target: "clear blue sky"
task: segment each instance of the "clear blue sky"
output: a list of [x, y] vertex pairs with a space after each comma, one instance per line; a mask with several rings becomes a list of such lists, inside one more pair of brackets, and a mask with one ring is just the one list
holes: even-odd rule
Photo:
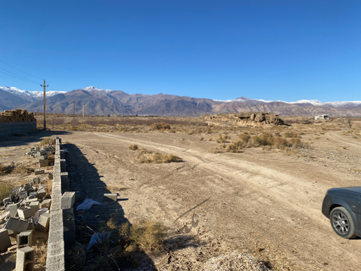
[[[88, 86], [121, 90], [131, 94], [135, 93], [152, 94], [162, 93], [214, 99], [232, 99], [242, 96], [257, 99], [294, 101], [302, 99], [316, 99], [324, 102], [331, 101], [361, 100], [361, 0], [334, 1], [330, 0], [287, 0], [243, 1], [151, 0], [112, 1], [108, 0], [67, 0], [57, 1], [1, 0], [0, 5], [1, 14], [0, 35], [0, 85], [16, 87], [32, 91], [41, 89], [39, 85], [44, 78], [50, 86], [49, 90], [60, 90], [67, 91]], [[24, 80], [13, 79], [12, 74]], [[15, 70], [4, 63], [19, 69]], [[32, 76], [23, 73], [18, 70], [26, 72]]]

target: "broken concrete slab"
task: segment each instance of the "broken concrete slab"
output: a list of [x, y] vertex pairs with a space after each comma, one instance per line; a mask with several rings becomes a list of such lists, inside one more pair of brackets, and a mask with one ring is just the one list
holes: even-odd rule
[[45, 189], [40, 189], [42, 190], [38, 190], [38, 199], [42, 199], [46, 194], [46, 193]]
[[27, 247], [20, 248], [17, 250], [16, 265], [16, 271], [33, 271], [34, 269], [34, 263], [35, 253], [35, 249], [27, 246]]
[[19, 194], [18, 193], [20, 199], [26, 199], [28, 196], [28, 192], [24, 190], [22, 191], [20, 191]]
[[35, 175], [39, 175], [44, 174], [44, 169], [39, 169], [34, 171]]
[[117, 201], [117, 194], [105, 193], [104, 196], [104, 202], [111, 201]]
[[10, 248], [11, 244], [11, 243], [8, 231], [5, 229], [0, 229], [0, 252], [6, 252], [9, 246]]
[[17, 243], [18, 247], [31, 246], [32, 246], [32, 241], [33, 231], [31, 230], [26, 231], [22, 232], [17, 235]]
[[10, 203], [12, 202], [10, 197], [6, 197], [8, 198], [4, 198], [3, 201], [3, 205], [5, 206]]
[[62, 195], [61, 202], [61, 209], [67, 209], [72, 208], [75, 201], [75, 192], [66, 192]]

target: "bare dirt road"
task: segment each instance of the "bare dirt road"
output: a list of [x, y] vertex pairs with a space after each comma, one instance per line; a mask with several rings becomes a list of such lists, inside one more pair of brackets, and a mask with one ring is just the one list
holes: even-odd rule
[[[119, 195], [125, 200], [120, 202], [126, 218], [131, 222], [139, 218], [159, 220], [172, 229], [181, 229], [185, 225], [191, 226], [193, 213], [199, 222], [191, 233], [205, 235], [214, 240], [221, 240], [219, 251], [235, 250], [256, 251], [261, 259], [269, 262], [269, 266], [277, 270], [360, 270], [360, 240], [344, 240], [333, 233], [329, 221], [321, 213], [322, 200], [327, 189], [340, 186], [359, 185], [359, 176], [348, 172], [346, 168], [336, 166], [337, 162], [320, 156], [318, 160], [293, 157], [274, 152], [264, 151], [260, 148], [245, 149], [243, 153], [211, 153], [210, 149], [215, 146], [215, 142], [201, 141], [197, 136], [162, 133], [141, 134], [137, 133], [102, 133], [74, 132], [70, 134], [62, 136], [63, 140], [76, 145], [91, 164], [96, 168], [101, 179], [108, 187], [119, 186], [123, 188]], [[179, 163], [161, 164], [140, 164], [136, 158], [137, 153], [128, 149], [129, 144], [137, 144], [150, 150], [178, 155], [183, 160]], [[337, 157], [344, 155], [337, 149], [338, 145], [353, 144], [360, 145], [348, 137], [345, 143], [343, 136], [334, 132], [325, 135], [323, 139], [315, 144], [314, 154], [322, 146], [322, 153], [329, 152]], [[352, 147], [341, 150], [357, 164], [361, 149]], [[167, 268], [162, 259], [157, 258], [154, 264], [160, 268]], [[182, 261], [182, 255], [192, 262], [192, 256], [178, 252], [177, 260]], [[197, 270], [196, 264], [189, 263], [190, 270]], [[186, 212], [206, 200], [203, 204], [187, 213]], [[330, 161], [328, 165], [323, 159]]]
[[[73, 188], [77, 191], [77, 204], [86, 197], [100, 201], [105, 188], [112, 191], [119, 191], [121, 200], [110, 210], [120, 212], [125, 221], [133, 222], [140, 218], [162, 221], [172, 232], [197, 237], [199, 242], [196, 246], [189, 243], [157, 256], [150, 255], [157, 270], [200, 270], [203, 263], [208, 259], [230, 251], [253, 253], [275, 270], [359, 270], [361, 254], [360, 248], [361, 239], [346, 240], [339, 237], [333, 232], [329, 222], [321, 213], [322, 200], [328, 188], [336, 187], [360, 185], [360, 169], [360, 142], [339, 132], [331, 131], [316, 137], [311, 134], [303, 136], [303, 140], [313, 141], [313, 149], [306, 150], [303, 157], [287, 156], [277, 151], [267, 151], [260, 148], [246, 148], [240, 153], [212, 153], [211, 149], [219, 145], [213, 141], [200, 141], [199, 135], [192, 135], [165, 133], [116, 133], [71, 132], [60, 135], [64, 143], [68, 141], [70, 160], [69, 171], [75, 170], [76, 174], [70, 173]], [[132, 143], [152, 151], [175, 154], [183, 160], [178, 163], [156, 164], [139, 163], [136, 152], [127, 148]], [[0, 155], [10, 153], [14, 155], [1, 157], [4, 161], [17, 160], [16, 153], [22, 154], [28, 148], [18, 139], [1, 142]], [[107, 220], [100, 207], [94, 206], [92, 210], [94, 218], [91, 227], [96, 227], [99, 219]], [[199, 222], [192, 228], [192, 218]], [[185, 224], [191, 231], [185, 234]], [[31, 145], [31, 137], [27, 145]]]

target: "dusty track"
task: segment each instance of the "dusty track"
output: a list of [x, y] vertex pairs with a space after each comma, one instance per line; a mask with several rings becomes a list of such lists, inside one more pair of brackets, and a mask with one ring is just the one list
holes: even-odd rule
[[[320, 212], [323, 197], [327, 189], [336, 186], [350, 185], [354, 183], [353, 176], [344, 176], [331, 169], [325, 169], [297, 158], [285, 156], [281, 154], [265, 152], [259, 149], [246, 149], [244, 153], [236, 154], [213, 154], [208, 151], [212, 144], [189, 139], [182, 142], [179, 135], [161, 134], [138, 134], [94, 133], [77, 132], [63, 138], [81, 147], [82, 151], [103, 177], [102, 180], [108, 185], [121, 185], [127, 189], [120, 195], [128, 200], [121, 203], [127, 219], [146, 218], [161, 220], [169, 227], [180, 228], [186, 223], [190, 224], [193, 211], [199, 219], [199, 226], [212, 236], [220, 237], [234, 247], [251, 250], [257, 247], [264, 248], [265, 258], [272, 259], [271, 263], [275, 269], [285, 269], [298, 270], [302, 268], [309, 270], [359, 270], [359, 253], [360, 240], [343, 240], [333, 233], [328, 220]], [[135, 144], [156, 151], [176, 154], [182, 158], [183, 163], [161, 164], [140, 164], [135, 160], [136, 153], [127, 149], [129, 144]], [[174, 222], [182, 214], [209, 197], [211, 197], [206, 203]], [[339, 135], [332, 133], [327, 135], [333, 140], [339, 140]], [[347, 144], [361, 145], [348, 139]]]

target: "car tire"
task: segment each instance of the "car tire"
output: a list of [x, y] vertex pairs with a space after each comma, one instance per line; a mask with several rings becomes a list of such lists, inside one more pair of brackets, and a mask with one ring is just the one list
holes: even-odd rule
[[343, 207], [336, 207], [331, 211], [330, 215], [330, 219], [331, 225], [334, 231], [340, 236], [346, 239], [348, 239], [356, 237], [355, 232], [355, 227], [354, 222], [349, 212]]

